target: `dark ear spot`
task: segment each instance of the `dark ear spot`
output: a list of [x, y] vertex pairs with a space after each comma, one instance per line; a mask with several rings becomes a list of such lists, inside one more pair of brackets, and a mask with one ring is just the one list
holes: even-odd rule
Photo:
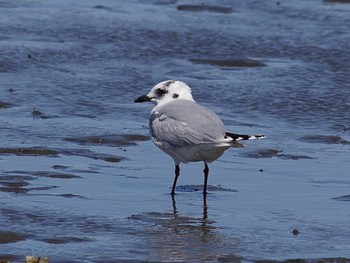
[[179, 95], [175, 93], [174, 93], [172, 97], [175, 99], [179, 97]]

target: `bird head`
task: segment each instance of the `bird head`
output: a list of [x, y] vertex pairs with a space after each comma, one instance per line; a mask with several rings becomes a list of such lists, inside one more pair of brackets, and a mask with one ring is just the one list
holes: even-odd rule
[[138, 103], [148, 101], [150, 101], [157, 105], [158, 105], [174, 100], [179, 99], [183, 99], [187, 100], [194, 101], [192, 96], [190, 87], [185, 83], [181, 81], [173, 80], [168, 80], [159, 83], [152, 88], [150, 92], [146, 95], [140, 96], [133, 102]]

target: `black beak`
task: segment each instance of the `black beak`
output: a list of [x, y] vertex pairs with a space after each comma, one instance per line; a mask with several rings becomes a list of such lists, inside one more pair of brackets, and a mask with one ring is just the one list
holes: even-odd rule
[[142, 95], [144, 96], [141, 96], [135, 99], [134, 102], [135, 103], [139, 103], [149, 101], [152, 99], [146, 95]]

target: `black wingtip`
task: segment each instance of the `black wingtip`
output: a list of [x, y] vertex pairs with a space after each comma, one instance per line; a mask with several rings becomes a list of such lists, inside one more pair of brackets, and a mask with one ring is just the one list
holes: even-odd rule
[[266, 136], [264, 135], [246, 135], [238, 134], [227, 132], [226, 131], [226, 136], [230, 137], [234, 140], [236, 141], [243, 140], [259, 139], [266, 138]]

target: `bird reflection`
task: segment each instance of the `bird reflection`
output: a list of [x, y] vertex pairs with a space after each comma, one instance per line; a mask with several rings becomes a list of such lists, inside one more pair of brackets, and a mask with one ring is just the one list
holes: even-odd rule
[[[206, 220], [208, 217], [208, 209], [206, 195], [203, 195], [203, 220]], [[177, 209], [175, 195], [171, 195], [172, 201], [173, 210], [174, 218], [177, 217]]]
[[184, 210], [183, 212], [177, 205], [175, 195], [171, 195], [171, 210], [168, 212], [150, 212], [132, 216], [134, 220], [141, 220], [150, 223], [150, 227], [142, 231], [142, 235], [146, 237], [147, 245], [151, 255], [150, 260], [155, 259], [158, 261], [167, 261], [170, 259], [173, 261], [193, 262], [202, 261], [210, 262], [216, 260], [218, 255], [222, 255], [225, 251], [222, 250], [223, 241], [220, 232], [216, 230], [215, 221], [208, 219], [208, 207], [206, 198], [203, 196], [202, 212], [200, 212], [201, 216], [193, 216], [191, 211], [189, 214]]

